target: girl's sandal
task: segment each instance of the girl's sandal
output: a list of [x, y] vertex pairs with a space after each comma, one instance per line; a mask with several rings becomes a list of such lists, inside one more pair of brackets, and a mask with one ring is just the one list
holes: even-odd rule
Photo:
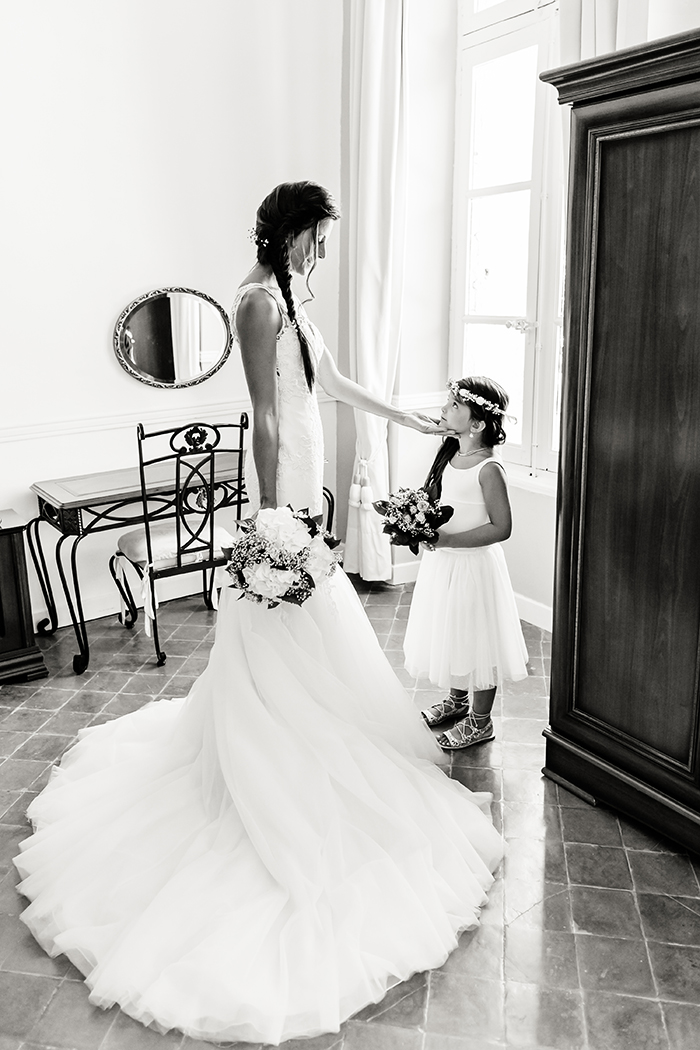
[[461, 721], [457, 723], [449, 730], [436, 738], [439, 745], [443, 750], [456, 750], [463, 749], [478, 743], [494, 740], [494, 728], [491, 718], [480, 723], [471, 712]]
[[429, 727], [437, 726], [448, 720], [468, 713], [470, 706], [469, 697], [467, 693], [464, 697], [454, 697], [451, 693], [445, 700], [438, 703], [427, 709], [421, 710], [421, 715]]

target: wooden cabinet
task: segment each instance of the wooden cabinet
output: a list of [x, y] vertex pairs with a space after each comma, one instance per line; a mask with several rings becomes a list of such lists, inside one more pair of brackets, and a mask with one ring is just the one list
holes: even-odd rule
[[27, 680], [47, 676], [48, 672], [41, 651], [35, 643], [31, 611], [24, 545], [24, 532], [25, 524], [13, 510], [0, 510], [0, 683], [9, 680]]
[[557, 531], [550, 725], [546, 735], [546, 772], [700, 853], [700, 33], [693, 32], [546, 73], [541, 78], [557, 87], [561, 103], [572, 103], [568, 223], [562, 447]]

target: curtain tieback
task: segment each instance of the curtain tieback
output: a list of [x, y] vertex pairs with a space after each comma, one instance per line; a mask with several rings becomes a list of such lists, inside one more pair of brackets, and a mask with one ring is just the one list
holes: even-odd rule
[[353, 480], [349, 492], [349, 505], [352, 507], [360, 507], [364, 510], [368, 511], [373, 509], [373, 505], [374, 497], [372, 488], [370, 483], [368, 470], [369, 460], [365, 459], [360, 459], [358, 463], [358, 469], [353, 476]]

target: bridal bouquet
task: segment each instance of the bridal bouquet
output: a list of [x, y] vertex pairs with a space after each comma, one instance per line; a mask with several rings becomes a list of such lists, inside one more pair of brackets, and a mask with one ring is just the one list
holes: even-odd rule
[[383, 516], [383, 532], [389, 535], [391, 544], [408, 546], [413, 554], [419, 554], [419, 542], [433, 543], [437, 537], [437, 530], [453, 516], [454, 508], [441, 505], [440, 501], [431, 499], [425, 489], [421, 488], [416, 490], [403, 487], [390, 494], [387, 500], [378, 500], [373, 503], [374, 509]]
[[272, 608], [284, 602], [300, 605], [309, 598], [316, 586], [334, 571], [340, 559], [333, 551], [340, 541], [326, 531], [304, 510], [296, 512], [289, 506], [260, 510], [255, 518], [239, 523], [243, 535], [232, 547], [226, 569], [232, 579], [231, 586], [242, 591], [241, 596]]

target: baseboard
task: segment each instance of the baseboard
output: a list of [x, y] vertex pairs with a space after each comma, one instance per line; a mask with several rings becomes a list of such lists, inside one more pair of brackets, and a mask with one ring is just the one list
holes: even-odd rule
[[516, 592], [515, 597], [520, 619], [551, 633], [552, 629], [553, 615], [552, 607], [524, 596]]
[[416, 580], [420, 563], [418, 557], [413, 557], [412, 562], [401, 562], [392, 566], [392, 574], [391, 583], [396, 585], [410, 583]]

